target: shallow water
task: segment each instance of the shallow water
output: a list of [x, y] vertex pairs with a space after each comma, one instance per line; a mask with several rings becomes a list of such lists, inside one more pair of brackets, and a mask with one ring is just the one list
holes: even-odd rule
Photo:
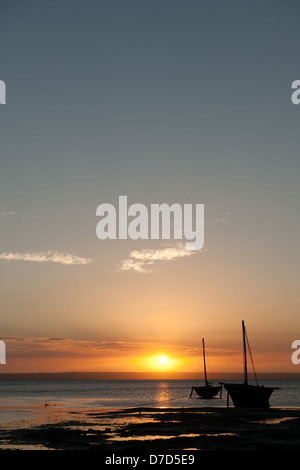
[[[196, 394], [189, 398], [191, 387], [196, 384], [190, 380], [117, 380], [65, 381], [0, 381], [0, 428], [33, 426], [42, 423], [52, 423], [59, 422], [64, 419], [70, 419], [70, 413], [81, 410], [92, 410], [96, 412], [100, 410], [119, 409], [137, 407], [179, 407], [226, 407], [227, 392], [223, 390], [222, 397], [208, 400], [198, 398]], [[270, 400], [271, 407], [300, 408], [300, 380], [279, 381], [263, 381], [264, 385], [280, 387], [280, 390], [274, 390]]]

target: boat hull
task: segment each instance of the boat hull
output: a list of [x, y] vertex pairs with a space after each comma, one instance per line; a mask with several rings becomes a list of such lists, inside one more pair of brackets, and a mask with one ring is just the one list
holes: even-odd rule
[[224, 388], [228, 391], [228, 393], [232, 400], [235, 407], [265, 408], [270, 408], [269, 399], [274, 389], [274, 388], [257, 385], [239, 384], [224, 384]]
[[199, 397], [204, 398], [212, 398], [216, 396], [219, 392], [221, 390], [221, 386], [215, 386], [209, 385], [207, 386], [193, 386], [192, 388], [192, 392], [195, 391]]

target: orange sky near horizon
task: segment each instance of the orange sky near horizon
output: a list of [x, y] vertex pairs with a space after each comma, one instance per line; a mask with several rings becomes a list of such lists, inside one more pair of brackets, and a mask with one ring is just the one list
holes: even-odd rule
[[[147, 344], [102, 343], [66, 340], [57, 338], [22, 338], [5, 338], [8, 360], [6, 365], [0, 365], [0, 373], [28, 373], [33, 372], [37, 373], [90, 372], [105, 372], [134, 373], [138, 372], [176, 374], [189, 373], [194, 377], [203, 378], [203, 359], [201, 347], [190, 348], [169, 346], [159, 348], [155, 345]], [[212, 379], [215, 373], [239, 373], [243, 376], [243, 356], [241, 340], [235, 349], [221, 348], [215, 349], [210, 347], [206, 348], [206, 357], [207, 371]], [[252, 351], [256, 372], [297, 372], [297, 368], [291, 362], [292, 349], [285, 351]], [[251, 359], [248, 355], [248, 370], [252, 372]]]

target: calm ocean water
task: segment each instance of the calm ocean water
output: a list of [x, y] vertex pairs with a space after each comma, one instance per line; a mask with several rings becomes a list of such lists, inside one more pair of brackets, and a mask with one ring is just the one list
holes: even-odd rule
[[[196, 383], [191, 380], [103, 380], [66, 381], [60, 380], [58, 381], [0, 381], [0, 428], [9, 425], [30, 425], [31, 421], [41, 421], [40, 417], [47, 412], [49, 416], [54, 416], [53, 409], [56, 413], [73, 410], [94, 410], [139, 407], [222, 407], [226, 406], [227, 391], [223, 390], [222, 397], [209, 400], [199, 399], [194, 393], [193, 398], [189, 398], [192, 385]], [[295, 407], [300, 408], [300, 380], [280, 380], [274, 381], [266, 380], [261, 382], [266, 386], [278, 386], [281, 390], [274, 390], [269, 403], [273, 407]]]

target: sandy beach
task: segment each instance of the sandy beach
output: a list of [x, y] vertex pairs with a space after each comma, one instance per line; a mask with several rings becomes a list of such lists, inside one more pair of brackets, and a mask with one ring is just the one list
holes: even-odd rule
[[154, 452], [210, 450], [298, 450], [300, 446], [300, 409], [272, 408], [268, 409], [204, 408], [132, 408], [120, 410], [71, 410], [62, 413], [50, 406], [45, 409], [44, 419], [30, 425], [2, 426], [0, 432], [1, 440], [0, 445], [1, 450], [96, 450], [104, 452], [132, 452], [137, 453], [145, 451]]

